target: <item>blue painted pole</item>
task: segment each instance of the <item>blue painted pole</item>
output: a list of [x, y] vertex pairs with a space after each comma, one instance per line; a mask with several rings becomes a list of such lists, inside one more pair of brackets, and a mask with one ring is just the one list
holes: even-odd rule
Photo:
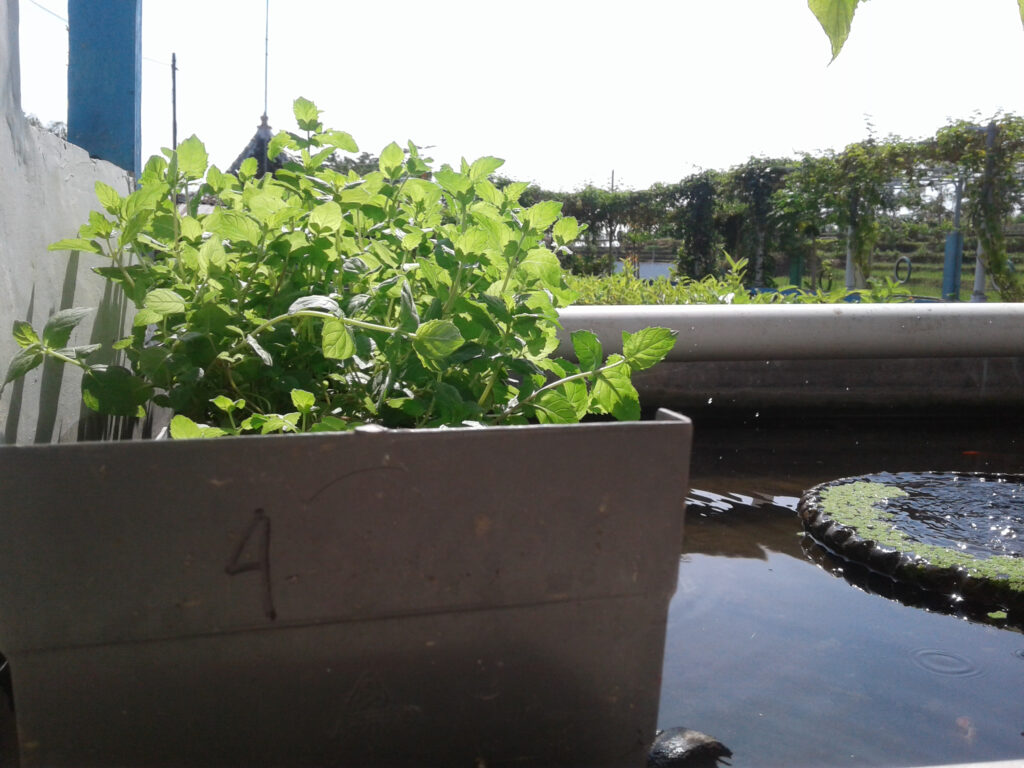
[[947, 301], [960, 301], [960, 291], [963, 243], [963, 234], [959, 231], [954, 231], [946, 235], [944, 267], [942, 286], [942, 298]]
[[87, 150], [91, 156], [106, 160], [134, 173], [137, 179], [141, 169], [141, 0], [68, 0], [69, 40], [68, 97], [68, 140]]

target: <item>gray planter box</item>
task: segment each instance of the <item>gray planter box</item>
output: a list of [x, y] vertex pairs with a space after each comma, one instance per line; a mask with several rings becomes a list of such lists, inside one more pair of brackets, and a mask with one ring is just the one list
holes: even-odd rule
[[656, 723], [668, 601], [676, 586], [692, 424], [676, 414], [661, 410], [658, 421], [549, 426], [108, 443], [0, 448], [0, 649], [10, 664], [23, 766], [501, 765], [643, 765]]

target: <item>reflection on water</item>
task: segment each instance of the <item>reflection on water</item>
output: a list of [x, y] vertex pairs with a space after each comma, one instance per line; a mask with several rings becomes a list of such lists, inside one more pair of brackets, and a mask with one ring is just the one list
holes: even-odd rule
[[687, 726], [712, 734], [733, 750], [732, 766], [882, 766], [934, 764], [1024, 758], [1024, 634], [914, 607], [857, 588], [818, 565], [806, 553], [794, 502], [803, 489], [836, 477], [887, 470], [1024, 472], [1024, 448], [1000, 425], [902, 426], [861, 424], [795, 429], [786, 425], [752, 430], [702, 430], [697, 424], [691, 484], [708, 492], [691, 494], [678, 587], [670, 608], [659, 727]]

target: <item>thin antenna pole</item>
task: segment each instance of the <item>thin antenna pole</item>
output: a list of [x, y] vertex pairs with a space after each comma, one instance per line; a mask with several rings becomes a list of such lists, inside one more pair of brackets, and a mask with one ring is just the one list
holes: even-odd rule
[[176, 74], [177, 70], [176, 63], [176, 54], [172, 52], [171, 70], [172, 74], [172, 148], [177, 149], [177, 125], [176, 102]]
[[268, 112], [268, 87], [269, 55], [269, 0], [266, 0], [265, 15], [265, 71], [264, 94], [264, 111], [263, 116], [266, 117]]

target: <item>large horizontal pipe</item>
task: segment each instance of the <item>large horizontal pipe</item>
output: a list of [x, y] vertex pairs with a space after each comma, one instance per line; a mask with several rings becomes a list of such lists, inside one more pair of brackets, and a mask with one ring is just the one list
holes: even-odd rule
[[677, 343], [667, 359], [678, 361], [717, 361], [880, 358], [1003, 357], [1024, 356], [1024, 304], [994, 303], [904, 303], [892, 304], [769, 305], [665, 305], [573, 306], [561, 310], [560, 353], [572, 357], [570, 334], [580, 329], [592, 330], [601, 341], [606, 354], [621, 350], [622, 331], [635, 332], [649, 326], [662, 326], [678, 331]]

